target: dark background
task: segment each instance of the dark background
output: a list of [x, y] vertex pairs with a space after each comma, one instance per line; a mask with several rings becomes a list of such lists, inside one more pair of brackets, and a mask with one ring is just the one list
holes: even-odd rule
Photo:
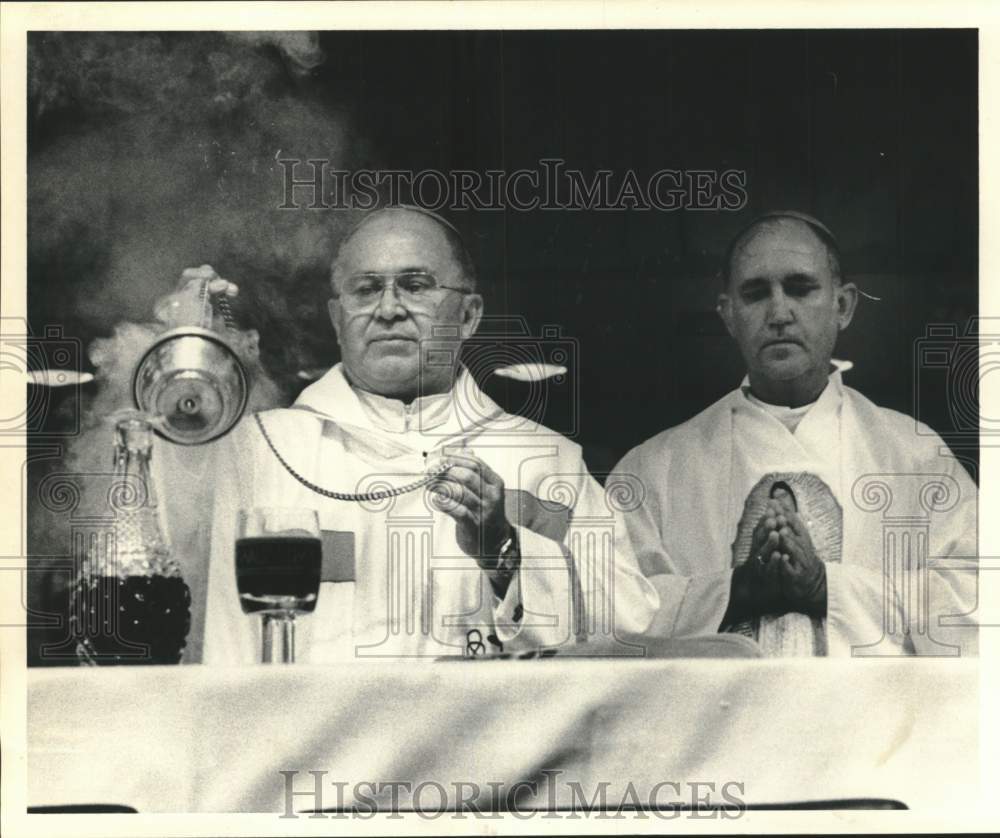
[[[572, 342], [572, 380], [546, 388], [542, 420], [580, 440], [591, 468], [600, 473], [646, 437], [692, 416], [739, 383], [743, 368], [713, 311], [717, 286], [713, 278], [728, 239], [756, 213], [777, 207], [813, 212], [833, 229], [843, 246], [847, 274], [881, 302], [863, 301], [836, 354], [856, 364], [845, 380], [881, 405], [918, 415], [941, 432], [961, 430], [948, 406], [948, 367], [917, 369], [918, 344], [931, 323], [955, 324], [960, 334], [977, 311], [977, 34], [973, 31], [873, 31], [417, 32], [322, 33], [323, 62], [293, 61], [272, 43], [234, 44], [217, 33], [51, 33], [29, 37], [29, 318], [36, 333], [54, 322], [85, 345], [124, 319], [148, 319], [153, 298], [169, 290], [184, 267], [209, 262], [244, 288], [241, 318], [261, 329], [267, 369], [295, 395], [295, 369], [329, 366], [338, 358], [325, 311], [327, 265], [347, 221], [334, 211], [276, 211], [282, 195], [273, 156], [326, 157], [344, 169], [538, 169], [540, 158], [561, 157], [570, 169], [636, 171], [642, 181], [658, 169], [745, 169], [749, 202], [743, 211], [559, 211], [455, 212], [487, 289], [488, 312], [523, 316], [534, 335], [553, 324]], [[491, 379], [486, 389], [513, 411], [537, 402], [527, 386]], [[46, 430], [57, 429], [74, 394], [55, 392]], [[954, 445], [975, 473], [975, 438]]]

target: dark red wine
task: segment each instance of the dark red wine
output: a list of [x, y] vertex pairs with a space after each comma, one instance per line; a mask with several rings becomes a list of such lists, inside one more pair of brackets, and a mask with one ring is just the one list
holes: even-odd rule
[[99, 664], [175, 664], [179, 662], [190, 626], [190, 590], [181, 578], [158, 575], [124, 577], [104, 576], [81, 579], [74, 588], [70, 611], [71, 627], [79, 645], [81, 657]]
[[236, 580], [243, 611], [249, 613], [266, 610], [284, 609], [306, 612], [314, 611], [319, 588], [322, 556], [321, 542], [318, 538], [289, 536], [245, 537], [236, 541]]

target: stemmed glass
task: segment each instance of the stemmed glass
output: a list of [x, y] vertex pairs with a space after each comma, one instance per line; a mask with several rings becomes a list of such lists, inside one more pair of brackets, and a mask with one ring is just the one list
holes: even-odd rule
[[294, 632], [296, 615], [314, 611], [318, 595], [322, 558], [322, 546], [317, 512], [311, 509], [299, 508], [252, 508], [238, 511], [235, 562], [237, 587], [244, 614], [262, 614], [262, 648], [261, 659], [263, 663], [294, 663]]

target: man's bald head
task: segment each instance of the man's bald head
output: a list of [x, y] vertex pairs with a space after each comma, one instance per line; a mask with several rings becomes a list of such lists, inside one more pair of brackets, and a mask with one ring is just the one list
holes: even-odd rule
[[477, 279], [475, 266], [460, 234], [456, 227], [440, 215], [417, 206], [402, 205], [381, 208], [366, 215], [352, 228], [342, 240], [332, 265], [331, 280], [336, 293], [339, 276], [338, 269], [355, 239], [364, 234], [391, 236], [393, 232], [405, 230], [432, 239], [440, 237], [457, 266], [464, 287], [473, 292], [477, 290]]
[[724, 290], [728, 288], [731, 279], [734, 259], [738, 257], [750, 243], [762, 236], [767, 236], [784, 227], [792, 227], [807, 231], [812, 234], [825, 250], [830, 273], [835, 283], [841, 284], [843, 280], [841, 254], [838, 242], [826, 225], [810, 215], [796, 211], [788, 210], [769, 212], [753, 220], [734, 237], [726, 252], [721, 275]]

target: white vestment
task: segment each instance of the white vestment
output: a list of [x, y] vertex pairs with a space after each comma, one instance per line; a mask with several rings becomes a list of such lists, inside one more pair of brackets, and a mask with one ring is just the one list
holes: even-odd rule
[[[236, 514], [239, 508], [279, 506], [315, 508], [322, 531], [338, 533], [329, 544], [354, 555], [356, 581], [322, 581], [315, 612], [297, 618], [297, 659], [312, 663], [368, 658], [408, 659], [552, 647], [580, 652], [580, 639], [600, 639], [602, 647], [646, 630], [659, 605], [656, 591], [640, 572], [631, 555], [614, 555], [614, 511], [599, 484], [588, 474], [578, 445], [528, 419], [504, 413], [463, 370], [449, 394], [419, 398], [411, 405], [352, 389], [338, 365], [302, 393], [292, 408], [262, 412], [261, 419], [279, 453], [300, 476], [324, 488], [341, 492], [369, 492], [410, 483], [424, 475], [424, 452], [433, 455], [465, 445], [504, 479], [506, 515], [516, 529], [523, 563], [502, 601], [497, 598], [484, 571], [457, 546], [455, 521], [431, 505], [431, 494], [423, 488], [387, 500], [356, 502], [331, 499], [315, 493], [289, 474], [266, 444], [253, 417], [246, 417], [225, 440], [216, 487], [203, 660], [209, 663], [247, 663], [259, 659], [259, 617], [242, 614], [235, 581], [234, 548]], [[636, 648], [623, 642], [624, 655]]]
[[976, 487], [936, 433], [910, 416], [879, 407], [842, 382], [839, 370], [792, 433], [776, 414], [752, 403], [745, 384], [682, 425], [666, 430], [629, 452], [615, 469], [619, 479], [626, 475], [643, 484], [644, 503], [621, 516], [626, 538], [641, 567], [658, 587], [662, 605], [650, 633], [670, 637], [718, 632], [728, 604], [735, 546], [747, 546], [746, 525], [737, 532], [749, 494], [773, 475], [796, 474], [827, 488], [842, 511], [842, 532], [837, 534], [837, 557], [825, 557], [828, 599], [822, 650], [831, 655], [975, 654], [978, 635], [968, 616], [976, 608], [977, 574]]

